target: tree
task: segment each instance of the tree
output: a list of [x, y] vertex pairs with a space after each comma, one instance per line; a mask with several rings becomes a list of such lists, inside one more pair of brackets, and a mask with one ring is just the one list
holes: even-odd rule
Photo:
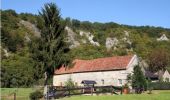
[[72, 19], [72, 27], [75, 28], [80, 28], [80, 21], [75, 19]]
[[28, 49], [23, 49], [22, 51], [18, 52], [15, 54], [10, 54], [10, 56], [8, 58], [4, 59], [2, 59], [1, 66], [2, 64], [1, 69], [1, 86], [4, 87], [12, 88], [13, 87], [28, 87], [33, 85], [34, 81], [34, 76], [33, 71], [34, 73], [33, 64], [33, 59], [31, 58], [29, 58], [29, 54], [27, 50]]
[[141, 93], [142, 91], [140, 90], [145, 89], [146, 89], [147, 85], [145, 77], [143, 74], [143, 73], [139, 65], [137, 65], [134, 67], [134, 71], [132, 77], [132, 87], [135, 89], [136, 93]]
[[169, 63], [170, 57], [168, 51], [165, 49], [159, 48], [161, 49], [156, 49], [149, 54], [148, 59], [149, 65], [149, 69], [154, 72], [160, 71], [161, 70], [165, 70]]
[[66, 17], [65, 20], [67, 26], [71, 27], [72, 22], [71, 24], [71, 18], [70, 17]]
[[66, 56], [66, 52], [68, 51], [67, 47], [68, 47], [66, 43], [65, 44], [65, 40], [64, 35], [65, 37], [64, 30], [65, 26], [61, 21], [60, 12], [57, 6], [53, 3], [48, 3], [44, 5], [44, 9], [43, 7], [41, 12], [39, 12], [39, 13], [43, 20], [43, 28], [41, 32], [41, 38], [35, 39], [31, 44], [31, 48], [32, 56], [36, 64], [35, 69], [38, 71], [35, 74], [37, 78], [37, 79], [42, 78], [42, 76], [45, 72], [45, 81], [44, 85], [47, 85], [47, 83], [50, 78], [53, 74], [55, 69], [59, 67], [62, 64], [67, 62], [68, 60]]

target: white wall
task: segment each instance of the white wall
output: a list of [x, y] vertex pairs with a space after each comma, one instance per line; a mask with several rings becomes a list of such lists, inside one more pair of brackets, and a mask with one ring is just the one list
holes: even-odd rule
[[163, 81], [168, 81], [165, 79], [169, 78], [168, 79], [170, 83], [170, 75], [168, 71], [166, 70], [163, 75], [163, 77], [162, 75]]
[[[133, 67], [137, 64], [138, 64], [137, 56], [135, 55], [131, 60], [128, 65], [127, 68], [127, 70], [122, 70], [112, 71], [108, 71], [94, 72], [90, 72], [78, 73], [66, 74], [58, 75], [54, 75], [53, 80], [53, 85], [56, 86], [61, 86], [61, 82], [63, 87], [64, 85], [64, 83], [70, 78], [76, 83], [77, 83], [78, 86], [82, 86], [81, 82], [83, 81], [81, 80], [93, 80], [97, 82], [97, 84], [95, 86], [109, 85], [120, 86], [124, 85], [126, 82], [127, 75], [133, 71]], [[119, 80], [121, 79], [122, 80], [122, 84], [120, 84]], [[104, 85], [102, 81], [102, 80], [104, 80]]]

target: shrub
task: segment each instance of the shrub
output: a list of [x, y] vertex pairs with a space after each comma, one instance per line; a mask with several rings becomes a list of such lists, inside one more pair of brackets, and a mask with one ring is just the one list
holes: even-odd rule
[[123, 88], [129, 88], [128, 84], [124, 84], [126, 85], [123, 85]]
[[74, 84], [74, 81], [70, 78], [65, 82], [65, 86], [68, 90], [69, 88], [70, 94], [71, 93], [78, 93], [78, 91], [76, 90], [70, 90], [71, 89], [78, 87]]
[[99, 88], [99, 90], [97, 91], [104, 93], [108, 92], [112, 92], [113, 89], [111, 88]]
[[38, 100], [43, 97], [43, 93], [41, 91], [37, 90], [35, 91], [29, 94], [31, 95], [29, 96], [30, 98], [30, 100]]
[[74, 82], [70, 77], [65, 83], [65, 86], [68, 88], [74, 88], [75, 87]]
[[153, 90], [170, 90], [170, 82], [152, 82], [154, 83], [150, 83], [150, 87], [151, 86]]

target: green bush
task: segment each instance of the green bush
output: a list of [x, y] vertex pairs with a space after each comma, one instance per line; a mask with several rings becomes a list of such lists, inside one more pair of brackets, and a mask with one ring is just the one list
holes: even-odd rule
[[153, 82], [155, 83], [150, 83], [150, 87], [151, 86], [153, 90], [170, 90], [170, 82]]
[[38, 100], [43, 97], [43, 93], [41, 91], [37, 90], [35, 91], [29, 94], [31, 95], [29, 96], [30, 98], [30, 100]]
[[98, 92], [101, 92], [103, 93], [110, 92], [108, 93], [112, 92], [113, 89], [111, 88], [99, 88]]
[[[75, 85], [74, 82], [70, 77], [65, 83], [65, 87], [68, 89], [73, 89], [77, 87], [76, 83]], [[80, 92], [77, 90], [69, 90], [69, 91], [71, 94], [78, 93]]]

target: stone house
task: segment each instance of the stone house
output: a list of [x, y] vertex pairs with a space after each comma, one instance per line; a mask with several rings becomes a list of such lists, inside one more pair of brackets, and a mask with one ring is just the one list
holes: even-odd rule
[[170, 82], [170, 75], [168, 71], [169, 70], [164, 70], [166, 71], [161, 71], [159, 74], [158, 72], [154, 73], [149, 71], [145, 71], [145, 74], [146, 78], [150, 79], [152, 82], [159, 82], [157, 81], [161, 80], [165, 82]]
[[53, 77], [53, 85], [56, 86], [64, 86], [66, 81], [70, 78], [72, 79], [75, 84], [79, 86], [83, 86], [82, 81], [87, 80], [95, 81], [96, 82], [95, 86], [105, 86], [110, 85], [117, 86], [121, 86], [127, 83], [127, 75], [132, 73], [133, 71], [134, 66], [138, 64], [138, 57], [135, 55], [127, 55], [125, 56], [115, 56], [111, 57], [101, 58], [90, 60], [81, 60], [77, 59], [73, 61], [73, 66], [70, 68], [62, 66], [58, 69], [55, 70], [55, 73]]
[[170, 74], [167, 69], [162, 75], [162, 77], [163, 81], [168, 82], [170, 82]]

